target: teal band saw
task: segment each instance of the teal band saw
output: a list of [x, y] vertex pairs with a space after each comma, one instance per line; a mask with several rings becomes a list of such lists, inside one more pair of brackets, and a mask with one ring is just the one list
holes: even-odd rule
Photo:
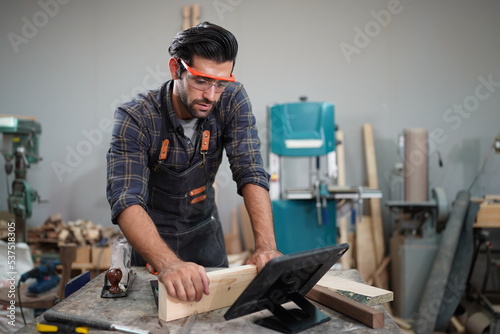
[[[272, 203], [275, 232], [278, 249], [285, 254], [314, 249], [336, 244], [337, 240], [336, 218], [337, 214], [337, 199], [349, 199], [358, 201], [370, 197], [381, 197], [380, 191], [360, 188], [338, 187], [336, 181], [337, 173], [334, 111], [334, 104], [326, 102], [303, 102], [267, 105], [269, 140], [269, 170], [271, 174], [270, 194]], [[304, 181], [299, 187], [288, 187], [284, 185], [298, 181]]]

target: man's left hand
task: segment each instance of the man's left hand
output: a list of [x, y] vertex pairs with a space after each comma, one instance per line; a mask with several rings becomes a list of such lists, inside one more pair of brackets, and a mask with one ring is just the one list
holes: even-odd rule
[[275, 249], [256, 249], [252, 255], [247, 261], [246, 264], [252, 264], [257, 266], [257, 269], [259, 273], [262, 269], [263, 269], [267, 262], [268, 262], [272, 259], [283, 255], [282, 253]]

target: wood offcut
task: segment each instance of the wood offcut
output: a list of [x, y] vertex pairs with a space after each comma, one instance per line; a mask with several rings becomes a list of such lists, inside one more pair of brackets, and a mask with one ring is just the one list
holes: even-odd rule
[[357, 320], [374, 329], [381, 328], [384, 326], [384, 312], [358, 302], [347, 297], [341, 295], [325, 287], [320, 286], [316, 286], [312, 288], [306, 296], [307, 297], [338, 312]]

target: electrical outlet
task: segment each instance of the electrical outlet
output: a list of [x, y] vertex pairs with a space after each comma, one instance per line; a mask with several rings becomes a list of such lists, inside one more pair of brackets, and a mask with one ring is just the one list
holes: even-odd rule
[[498, 135], [495, 139], [494, 145], [495, 151], [496, 153], [500, 153], [500, 135]]

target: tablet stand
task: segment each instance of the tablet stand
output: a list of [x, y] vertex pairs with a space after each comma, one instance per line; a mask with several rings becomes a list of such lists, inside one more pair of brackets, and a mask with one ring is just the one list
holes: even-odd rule
[[284, 333], [297, 333], [301, 331], [330, 320], [330, 318], [323, 313], [311, 303], [303, 296], [296, 292], [292, 292], [287, 296], [300, 308], [285, 309], [278, 303], [266, 304], [266, 308], [270, 310], [274, 315], [269, 317], [263, 318], [255, 321], [256, 324]]

